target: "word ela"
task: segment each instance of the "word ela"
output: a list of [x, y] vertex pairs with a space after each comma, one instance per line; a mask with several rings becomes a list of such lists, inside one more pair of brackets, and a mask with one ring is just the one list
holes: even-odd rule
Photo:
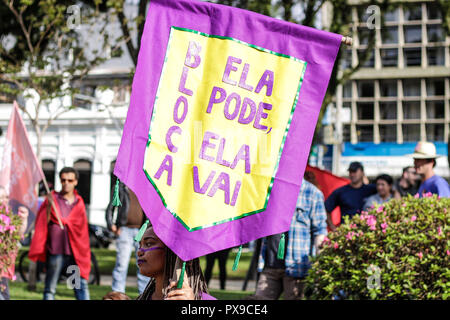
[[[268, 115], [264, 110], [272, 110], [272, 105], [261, 101], [257, 107], [255, 102], [247, 97], [241, 98], [239, 94], [233, 92], [228, 95], [224, 88], [213, 86], [206, 112], [211, 113], [213, 106], [225, 101], [224, 108], [224, 115], [226, 119], [234, 121], [237, 117], [237, 122], [244, 125], [253, 123], [253, 127], [260, 130], [266, 130], [267, 126], [261, 125], [261, 119], [267, 119]], [[199, 158], [233, 169], [243, 160], [246, 175], [251, 173], [250, 146], [243, 143], [232, 161], [225, 160], [223, 157], [227, 139], [211, 131], [206, 131], [203, 137]], [[229, 174], [225, 172], [218, 173], [212, 170], [202, 185], [199, 178], [199, 170], [198, 166], [193, 166], [193, 179], [194, 193], [205, 194], [210, 197], [214, 197], [218, 190], [222, 190], [224, 194], [224, 203], [231, 206], [235, 206], [243, 182], [237, 181], [231, 187]], [[187, 116], [189, 105], [188, 98], [193, 95], [193, 91], [186, 87], [186, 82], [189, 70], [197, 68], [201, 62], [200, 52], [202, 47], [196, 42], [190, 41], [186, 55], [178, 89], [181, 94], [176, 101], [173, 110], [173, 119], [176, 124], [182, 124]], [[245, 82], [251, 65], [245, 63], [239, 82], [231, 79], [230, 74], [238, 69], [235, 64], [241, 64], [242, 60], [229, 55], [221, 82], [231, 85], [240, 87], [246, 90], [258, 93], [265, 87], [266, 96], [271, 96], [273, 90], [274, 74], [271, 70], [266, 70], [261, 77], [255, 88]], [[167, 172], [167, 185], [172, 186], [173, 159], [171, 154], [167, 154], [161, 164], [154, 177], [159, 180], [164, 172]], [[172, 134], [182, 135], [182, 129], [177, 125], [173, 125], [167, 131], [165, 141], [170, 153], [177, 153], [179, 148], [172, 143]], [[215, 156], [211, 155], [212, 150], [216, 151]], [[231, 111], [232, 101], [235, 109]], [[218, 145], [214, 144], [214, 140], [219, 141]]]

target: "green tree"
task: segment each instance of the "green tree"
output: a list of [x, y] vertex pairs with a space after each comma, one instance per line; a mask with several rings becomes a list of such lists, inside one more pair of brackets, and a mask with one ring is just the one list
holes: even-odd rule
[[[331, 19], [326, 27], [327, 31], [348, 36], [352, 36], [350, 26], [352, 22], [352, 6], [349, 0], [286, 0], [264, 1], [271, 7], [267, 10], [265, 6], [250, 6], [251, 1], [241, 0], [243, 1], [217, 0], [218, 3], [229, 4], [245, 9], [254, 11], [274, 17], [282, 18], [283, 20], [302, 25], [317, 28], [320, 22], [318, 20], [320, 11], [324, 8], [326, 4], [331, 4]], [[326, 95], [320, 112], [315, 135], [315, 141], [319, 143], [320, 137], [321, 121], [326, 111], [327, 107], [335, 96], [338, 85], [344, 83], [371, 57], [371, 53], [375, 45], [376, 37], [375, 29], [366, 35], [367, 47], [360, 56], [359, 62], [357, 65], [345, 70], [341, 70], [342, 60], [344, 56], [345, 44], [339, 52], [331, 76]], [[366, 8], [371, 5], [376, 5], [380, 7], [380, 11], [383, 12], [389, 8], [389, 0], [371, 0], [364, 3]], [[380, 27], [384, 24], [383, 17], [381, 14]]]
[[[36, 154], [40, 158], [42, 138], [54, 120], [63, 114], [75, 108], [70, 98], [79, 91], [81, 82], [92, 68], [109, 58], [104, 51], [110, 51], [112, 55], [120, 54], [120, 45], [111, 39], [106, 27], [110, 21], [107, 14], [101, 12], [100, 1], [89, 1], [91, 6], [85, 6], [82, 2], [70, 1], [46, 0], [35, 1], [27, 0], [0, 0], [0, 17], [1, 21], [0, 36], [3, 45], [0, 46], [0, 93], [19, 99], [19, 106], [29, 119], [37, 136], [37, 147]], [[97, 47], [93, 49], [92, 42], [96, 43]]]
[[450, 35], [450, 1], [446, 0], [435, 0], [437, 7], [440, 12], [442, 12], [442, 24], [447, 35]]
[[[324, 28], [328, 31], [348, 36], [353, 36], [351, 27], [352, 21], [352, 7], [355, 1], [345, 0], [207, 0], [211, 2], [232, 6], [252, 11], [269, 16], [280, 18], [287, 21], [316, 28], [321, 25], [319, 19], [321, 10], [328, 6], [331, 6], [330, 20]], [[326, 111], [327, 107], [335, 96], [338, 85], [342, 85], [370, 59], [376, 40], [376, 32], [374, 28], [369, 33], [360, 36], [365, 37], [367, 42], [366, 50], [360, 52], [358, 65], [343, 69], [341, 64], [345, 54], [345, 44], [339, 51], [320, 114], [316, 130], [315, 140], [319, 142], [322, 118]], [[135, 65], [136, 65], [145, 18], [148, 0], [139, 0], [138, 5], [138, 15], [133, 18], [126, 18], [123, 12], [125, 0], [106, 0], [106, 7], [113, 8], [119, 19], [128, 51]], [[379, 26], [382, 35], [386, 31], [384, 27], [384, 13], [398, 6], [399, 2], [390, 0], [369, 0], [363, 2], [361, 8], [365, 10], [371, 5], [375, 5], [380, 9]], [[438, 8], [443, 14], [443, 25], [448, 34], [450, 34], [450, 0], [435, 0]]]

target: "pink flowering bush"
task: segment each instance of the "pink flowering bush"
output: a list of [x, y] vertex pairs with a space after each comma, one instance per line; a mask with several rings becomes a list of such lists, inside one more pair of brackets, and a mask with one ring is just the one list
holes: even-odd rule
[[14, 262], [15, 258], [15, 254], [12, 253], [17, 252], [19, 244], [20, 236], [19, 232], [21, 223], [21, 219], [18, 215], [14, 214], [11, 209], [3, 204], [0, 204], [0, 273], [7, 273], [7, 271]]
[[322, 245], [322, 250], [318, 256], [312, 260], [312, 265], [307, 278], [307, 293], [311, 299], [450, 299], [450, 199], [429, 195], [423, 198], [409, 196], [377, 206], [350, 219], [346, 218], [334, 233], [330, 233]]

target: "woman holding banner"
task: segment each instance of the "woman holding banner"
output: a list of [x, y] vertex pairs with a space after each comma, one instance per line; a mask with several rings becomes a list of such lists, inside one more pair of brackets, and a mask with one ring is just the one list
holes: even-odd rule
[[176, 273], [177, 257], [159, 238], [155, 233], [152, 226], [147, 228], [140, 241], [140, 247], [138, 253], [138, 266], [141, 274], [152, 278], [143, 293], [136, 300], [210, 300], [214, 298], [207, 294], [207, 285], [200, 267], [199, 259], [197, 258], [186, 262], [184, 279], [182, 288], [177, 289], [177, 279], [173, 277]]

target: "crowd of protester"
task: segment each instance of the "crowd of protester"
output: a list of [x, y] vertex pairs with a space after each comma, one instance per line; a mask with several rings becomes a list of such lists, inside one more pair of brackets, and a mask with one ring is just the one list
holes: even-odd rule
[[[338, 226], [332, 222], [331, 213], [336, 207], [340, 208], [342, 217], [351, 216], [392, 199], [412, 195], [421, 196], [425, 193], [437, 194], [441, 197], [450, 197], [450, 188], [448, 182], [434, 172], [437, 156], [434, 144], [430, 142], [419, 142], [411, 156], [413, 164], [404, 168], [399, 179], [395, 180], [389, 174], [380, 174], [370, 184], [365, 174], [363, 165], [359, 162], [351, 162], [348, 168], [350, 183], [335, 190], [325, 200], [323, 194], [306, 174], [302, 182], [290, 228], [286, 233], [264, 237], [258, 264], [259, 277], [255, 294], [248, 299], [278, 299], [283, 293], [284, 299], [298, 300], [304, 297], [304, 282], [309, 266], [309, 257], [319, 254], [321, 243], [329, 231], [333, 232]], [[207, 293], [215, 258], [219, 258], [220, 272], [220, 288], [225, 290], [226, 274], [225, 265], [230, 249], [208, 255], [206, 273], [204, 278], [198, 259], [187, 262], [184, 267], [186, 274], [182, 285], [176, 286], [176, 271], [179, 266], [179, 259], [158, 237], [148, 222], [135, 194], [122, 184], [120, 188], [122, 206], [117, 207], [110, 204], [106, 211], [107, 227], [118, 236], [116, 243], [117, 252], [116, 263], [112, 276], [112, 291], [103, 296], [105, 300], [126, 300], [131, 299], [124, 293], [130, 257], [134, 248], [138, 268], [137, 275], [140, 300], [171, 299], [215, 299]], [[47, 195], [37, 214], [34, 234], [31, 243], [29, 257], [32, 261], [42, 261], [46, 263], [45, 285], [43, 299], [54, 299], [60, 274], [67, 265], [74, 265], [79, 268], [81, 276], [80, 286], [74, 288], [75, 299], [86, 300], [90, 299], [87, 281], [90, 269], [90, 249], [86, 211], [83, 200], [76, 190], [79, 175], [75, 168], [65, 167], [59, 174], [62, 189], [58, 192], [54, 191]], [[9, 299], [8, 280], [3, 276], [0, 299]], [[7, 203], [8, 199], [5, 188], [0, 187], [1, 202]], [[28, 212], [21, 206], [17, 213], [23, 217], [27, 216]], [[286, 244], [284, 252], [280, 255], [280, 240]], [[26, 219], [24, 219], [22, 229], [26, 229]], [[140, 239], [136, 239], [137, 233], [141, 233]]]

